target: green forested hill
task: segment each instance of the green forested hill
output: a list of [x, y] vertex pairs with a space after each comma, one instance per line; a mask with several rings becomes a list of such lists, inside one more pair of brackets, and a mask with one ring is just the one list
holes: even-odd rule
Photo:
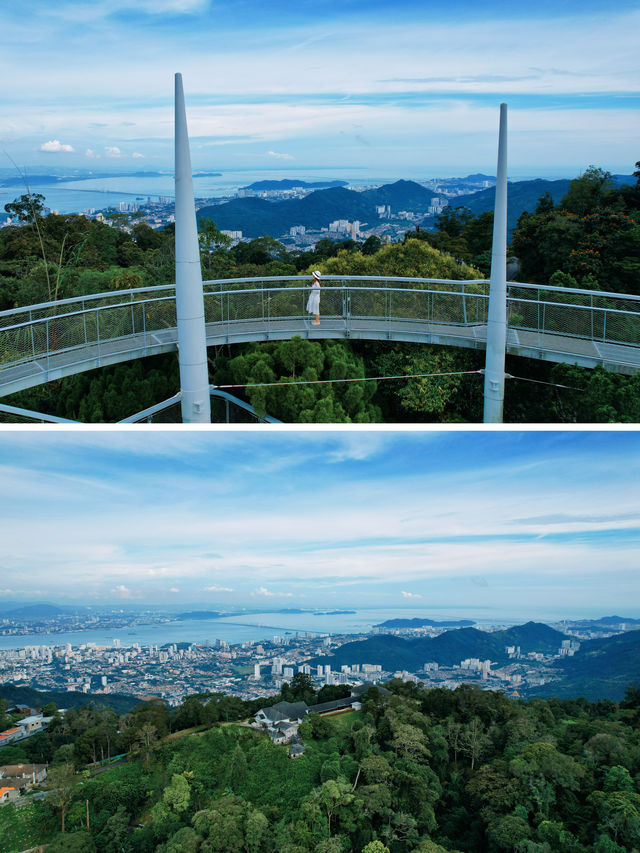
[[360, 194], [369, 200], [375, 205], [391, 205], [392, 213], [396, 213], [400, 210], [404, 209], [413, 211], [417, 213], [427, 211], [434, 198], [443, 198], [443, 194], [432, 191], [413, 181], [399, 180], [399, 181], [373, 189], [364, 191]]
[[[331, 853], [634, 853], [640, 844], [639, 744], [640, 690], [630, 688], [622, 704], [550, 700], [517, 701], [467, 685], [454, 689], [424, 690], [393, 679], [384, 695], [374, 687], [363, 695], [362, 710], [333, 717], [308, 716], [298, 728], [303, 754], [291, 760], [288, 745], [274, 745], [266, 733], [234, 722], [256, 709], [247, 703], [230, 704], [227, 697], [190, 696], [178, 710], [170, 711], [161, 703], [149, 703], [120, 718], [85, 709], [52, 724], [48, 798], [16, 808], [10, 804], [0, 807], [0, 851], [14, 853], [47, 842], [47, 853]], [[111, 743], [113, 750], [128, 751], [127, 762], [101, 772], [78, 773]], [[304, 679], [297, 676], [296, 691], [309, 689]], [[302, 695], [294, 691], [288, 698], [293, 702]]]
[[[540, 179], [528, 181], [522, 181], [508, 182], [508, 208], [507, 223], [509, 234], [514, 232], [519, 218], [523, 211], [533, 212], [540, 197], [548, 192], [551, 196], [555, 204], [559, 203], [569, 188], [570, 180], [556, 180], [552, 181]], [[471, 194], [461, 195], [449, 200], [449, 204], [452, 208], [459, 207], [465, 207], [476, 216], [489, 211], [493, 211], [495, 204], [495, 186]], [[428, 219], [424, 225], [432, 224], [433, 219]]]
[[98, 708], [110, 708], [118, 713], [124, 713], [131, 710], [139, 701], [136, 697], [122, 694], [88, 694], [72, 691], [39, 690], [29, 687], [4, 684], [0, 688], [0, 699], [4, 699], [9, 707], [20, 704], [27, 705], [33, 708], [41, 708], [51, 702], [55, 702], [58, 708], [79, 708], [91, 704]]
[[433, 661], [445, 666], [452, 666], [467, 658], [490, 659], [499, 663], [508, 660], [505, 646], [520, 646], [522, 654], [532, 651], [548, 652], [557, 650], [566, 636], [544, 624], [530, 622], [525, 625], [491, 633], [474, 628], [465, 628], [447, 631], [434, 638], [407, 639], [392, 635], [376, 636], [366, 640], [347, 643], [339, 647], [332, 656], [313, 659], [310, 664], [330, 664], [333, 669], [354, 663], [380, 664], [383, 670], [392, 671], [399, 669], [418, 670], [427, 662]]
[[243, 236], [258, 237], [266, 234], [276, 237], [280, 236], [296, 225], [319, 229], [338, 219], [356, 219], [366, 223], [377, 219], [374, 202], [367, 198], [363, 198], [364, 194], [338, 187], [314, 191], [304, 198], [272, 202], [257, 198], [242, 198], [218, 205], [202, 207], [198, 212], [198, 219], [209, 218], [214, 219], [218, 228], [226, 230], [242, 230]]
[[268, 201], [257, 198], [240, 198], [221, 204], [203, 207], [198, 212], [198, 219], [209, 218], [214, 219], [218, 228], [229, 230], [242, 230], [245, 236], [256, 237], [266, 234], [277, 237], [285, 233], [292, 227], [298, 225], [317, 229], [328, 226], [329, 222], [338, 219], [358, 220], [371, 226], [379, 220], [375, 209], [376, 205], [391, 205], [393, 214], [403, 209], [418, 212], [426, 212], [433, 198], [440, 195], [413, 181], [400, 180], [392, 184], [360, 192], [339, 187], [334, 187], [314, 191], [302, 199], [291, 199], [280, 201]]
[[625, 690], [632, 681], [640, 681], [640, 630], [636, 630], [607, 638], [584, 642], [576, 654], [559, 662], [557, 667], [562, 676], [562, 681], [534, 689], [531, 695], [546, 696], [556, 696], [563, 698], [583, 696], [590, 700], [608, 699], [618, 701], [624, 697]]

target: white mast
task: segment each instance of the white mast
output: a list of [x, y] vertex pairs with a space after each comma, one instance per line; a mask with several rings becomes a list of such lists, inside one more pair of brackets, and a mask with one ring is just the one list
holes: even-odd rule
[[502, 423], [505, 379], [506, 321], [506, 250], [507, 228], [507, 105], [503, 103], [500, 108], [499, 139], [492, 252], [486, 346], [485, 378], [484, 387], [484, 413], [483, 422], [488, 423]]
[[210, 423], [211, 419], [203, 291], [192, 176], [182, 78], [181, 73], [175, 73], [175, 249], [176, 271], [176, 299], [182, 418], [182, 423]]

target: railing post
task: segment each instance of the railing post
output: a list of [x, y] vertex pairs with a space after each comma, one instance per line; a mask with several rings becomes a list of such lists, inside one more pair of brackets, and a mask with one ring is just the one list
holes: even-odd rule
[[506, 244], [507, 222], [507, 104], [500, 104], [500, 113], [498, 154], [490, 288], [486, 341], [486, 352], [484, 394], [484, 415], [483, 419], [485, 423], [502, 423], [503, 419], [506, 343]]
[[463, 318], [463, 322], [466, 326], [467, 322], [467, 312], [466, 307], [465, 288], [465, 284], [463, 281], [462, 286], [462, 292], [461, 290], [462, 296]]

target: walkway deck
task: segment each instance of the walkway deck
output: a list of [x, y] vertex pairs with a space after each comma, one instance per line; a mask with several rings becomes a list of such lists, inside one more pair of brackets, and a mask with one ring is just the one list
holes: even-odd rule
[[[207, 346], [254, 341], [285, 340], [297, 335], [310, 339], [337, 338], [417, 342], [485, 349], [488, 283], [414, 279], [327, 276], [322, 292], [320, 327], [311, 326], [303, 307], [309, 291], [298, 278], [206, 282], [205, 309]], [[91, 369], [176, 350], [175, 288], [170, 286], [109, 293], [0, 313], [0, 396]], [[511, 283], [509, 287], [507, 353], [514, 355], [591, 367], [602, 365], [608, 370], [631, 374], [640, 370], [640, 297]]]

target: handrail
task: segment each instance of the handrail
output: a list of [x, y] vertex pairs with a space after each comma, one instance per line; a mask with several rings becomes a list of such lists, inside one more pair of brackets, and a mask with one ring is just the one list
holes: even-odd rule
[[[299, 334], [309, 337], [354, 337], [390, 340], [408, 340], [483, 348], [489, 283], [484, 280], [433, 279], [392, 276], [356, 276], [326, 275], [321, 299], [325, 320], [316, 331], [305, 324], [304, 296], [310, 286], [303, 276], [281, 276], [211, 280], [205, 283], [204, 299], [208, 344], [281, 339]], [[176, 349], [175, 284], [88, 295], [0, 312], [0, 395], [94, 367]], [[510, 282], [506, 307], [510, 321], [508, 351], [538, 358], [569, 360], [571, 352], [588, 367], [601, 363], [634, 370], [640, 368], [640, 297]]]

